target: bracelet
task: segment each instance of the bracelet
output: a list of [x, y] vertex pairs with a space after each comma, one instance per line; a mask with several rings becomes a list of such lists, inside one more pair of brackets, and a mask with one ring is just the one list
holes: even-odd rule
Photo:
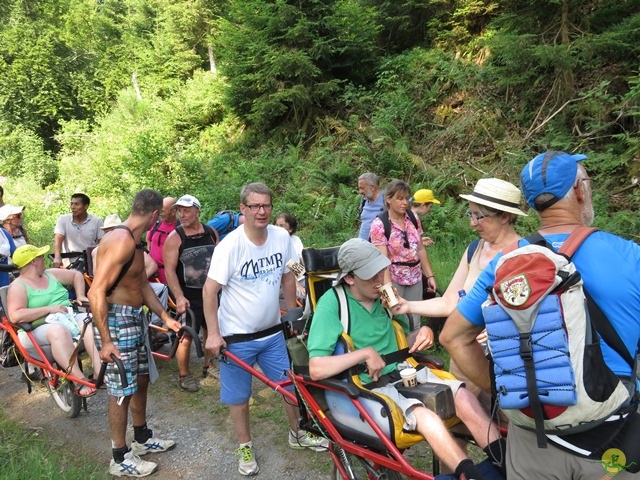
[[428, 279], [431, 278], [435, 278], [435, 276], [433, 275], [429, 276], [424, 277]]

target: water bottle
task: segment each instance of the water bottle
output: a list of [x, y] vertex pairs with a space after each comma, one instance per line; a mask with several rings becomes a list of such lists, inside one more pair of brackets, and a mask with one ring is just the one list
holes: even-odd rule
[[463, 289], [462, 289], [458, 291], [458, 298], [459, 296], [458, 302], [460, 302], [466, 295], [466, 291]]

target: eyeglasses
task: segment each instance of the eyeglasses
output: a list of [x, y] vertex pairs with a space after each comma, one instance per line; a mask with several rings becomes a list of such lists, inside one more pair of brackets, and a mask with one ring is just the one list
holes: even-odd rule
[[426, 204], [424, 203], [413, 203], [412, 206], [417, 208], [422, 206]]
[[272, 210], [273, 205], [271, 204], [253, 204], [249, 205], [245, 204], [245, 207], [249, 208], [250, 211], [256, 213], [254, 212], [259, 212], [260, 209], [262, 209], [266, 212]]
[[470, 211], [466, 211], [466, 216], [472, 221], [478, 223], [485, 218], [495, 216], [495, 214], [484, 215], [482, 214], [475, 214]]
[[406, 231], [402, 231], [401, 233], [404, 241], [404, 245], [403, 245], [405, 249], [409, 249], [410, 247]]
[[578, 180], [577, 180], [573, 187], [574, 189], [577, 188], [580, 183], [585, 182], [590, 182], [591, 178], [583, 178]]

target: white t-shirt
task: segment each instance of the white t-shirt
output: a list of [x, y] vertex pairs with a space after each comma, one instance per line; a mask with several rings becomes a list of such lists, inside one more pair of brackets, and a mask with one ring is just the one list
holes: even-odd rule
[[247, 237], [242, 224], [235, 230], [229, 233], [214, 251], [208, 277], [222, 285], [222, 292], [218, 314], [220, 332], [223, 337], [233, 334], [253, 333], [272, 327], [280, 322], [279, 291], [283, 274], [289, 271], [286, 265], [287, 259], [295, 258], [290, 235], [283, 228], [272, 225], [267, 225], [267, 241], [261, 246], [254, 245]]
[[294, 235], [291, 235], [290, 237], [293, 245], [294, 250], [297, 256], [297, 261], [301, 261], [302, 259], [302, 250], [304, 249], [303, 244], [301, 240], [298, 236]]

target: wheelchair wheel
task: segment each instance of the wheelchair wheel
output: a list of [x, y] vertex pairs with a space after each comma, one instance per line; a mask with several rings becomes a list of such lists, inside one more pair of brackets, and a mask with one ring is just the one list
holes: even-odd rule
[[66, 417], [71, 418], [75, 418], [79, 415], [82, 405], [82, 397], [75, 395], [73, 382], [66, 381], [63, 386], [54, 387], [47, 378], [45, 382], [53, 399], [59, 408], [64, 412]]
[[339, 453], [335, 451], [344, 469], [347, 473], [351, 472], [354, 476], [350, 477], [344, 477], [340, 471], [337, 465], [333, 465], [331, 473], [331, 480], [367, 480], [371, 479], [390, 480], [403, 480], [407, 478], [398, 472], [384, 467], [379, 467], [375, 468], [369, 461], [361, 457], [343, 451]]

